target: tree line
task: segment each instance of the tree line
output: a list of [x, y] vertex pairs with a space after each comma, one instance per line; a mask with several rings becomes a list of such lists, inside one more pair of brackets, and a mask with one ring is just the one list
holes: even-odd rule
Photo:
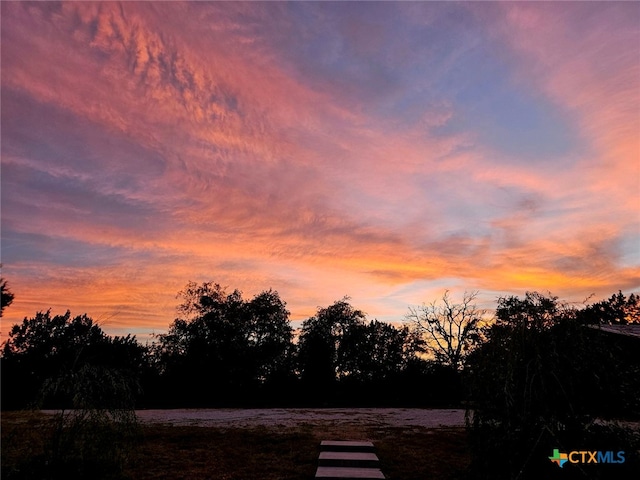
[[[504, 339], [519, 332], [548, 332], [574, 325], [577, 330], [564, 333], [574, 338], [593, 335], [584, 325], [638, 323], [640, 301], [635, 293], [627, 297], [619, 292], [608, 299], [582, 308], [568, 308], [555, 297], [528, 292], [525, 298], [501, 297], [492, 319], [475, 305], [476, 294], [467, 294], [457, 303], [446, 292], [440, 300], [410, 310], [402, 327], [366, 318], [365, 313], [351, 306], [348, 296], [318, 310], [314, 316], [304, 321], [299, 331], [292, 330], [286, 305], [275, 290], [264, 291], [247, 300], [238, 289], [228, 292], [217, 283], [189, 283], [180, 293], [179, 316], [170, 325], [167, 332], [156, 336], [151, 344], [143, 345], [132, 335], [111, 337], [87, 314], [72, 317], [69, 311], [62, 315], [41, 312], [12, 327], [2, 349], [2, 409], [22, 408], [37, 402], [44, 406], [59, 407], [72, 402], [73, 393], [60, 388], [45, 393], [42, 388], [56, 379], [72, 376], [87, 366], [115, 373], [122, 379], [137, 407], [174, 407], [300, 405], [380, 405], [451, 406], [471, 400], [469, 386], [492, 354], [495, 363], [505, 356]], [[472, 392], [477, 396], [487, 382], [484, 378]], [[520, 338], [530, 347], [533, 338]], [[10, 293], [3, 280], [3, 296]]]
[[346, 297], [318, 310], [314, 316], [304, 321], [301, 330], [294, 332], [285, 303], [276, 291], [268, 290], [246, 300], [238, 290], [228, 292], [218, 284], [206, 282], [201, 284], [190, 283], [180, 293], [179, 317], [170, 324], [167, 332], [156, 336], [151, 344], [143, 345], [132, 335], [110, 337], [87, 314], [73, 317], [69, 311], [62, 315], [52, 315], [50, 311], [40, 312], [12, 328], [2, 348], [2, 409], [12, 409], [35, 405], [54, 408], [73, 404], [73, 392], [45, 388], [53, 379], [66, 377], [87, 367], [115, 372], [126, 381], [127, 391], [121, 397], [134, 399], [137, 407], [278, 406], [432, 403], [448, 404], [457, 402], [458, 392], [447, 388], [433, 392], [429, 398], [417, 400], [414, 390], [421, 380], [449, 375], [454, 381], [457, 374], [446, 367], [421, 358], [424, 342], [408, 325], [399, 327], [367, 318], [363, 312], [354, 308]]

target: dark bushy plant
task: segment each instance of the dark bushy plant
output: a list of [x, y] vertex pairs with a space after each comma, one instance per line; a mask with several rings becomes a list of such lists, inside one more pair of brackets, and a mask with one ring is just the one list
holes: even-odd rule
[[12, 480], [111, 480], [124, 478], [124, 468], [138, 437], [138, 425], [134, 407], [137, 384], [135, 379], [116, 369], [85, 364], [78, 369], [46, 380], [41, 391], [40, 405], [53, 397], [64, 400], [63, 404], [70, 407], [56, 411], [42, 425], [45, 442], [43, 452], [3, 469], [3, 477]]
[[[554, 448], [571, 451], [578, 449], [592, 450], [621, 448], [631, 455], [624, 467], [617, 466], [616, 475], [622, 475], [634, 468], [633, 455], [637, 448], [633, 435], [627, 435], [623, 429], [610, 429], [607, 437], [593, 420], [611, 410], [612, 403], [618, 401], [631, 403], [638, 393], [637, 382], [628, 387], [631, 395], [620, 397], [621, 386], [638, 373], [638, 362], [627, 362], [608, 344], [606, 339], [577, 321], [574, 310], [559, 302], [556, 297], [527, 293], [525, 298], [508, 297], [499, 299], [495, 323], [488, 332], [488, 341], [469, 358], [467, 376], [473, 402], [468, 417], [474, 456], [472, 469], [476, 478], [554, 478], [560, 469], [548, 459]], [[590, 468], [588, 478], [609, 478], [604, 468]], [[580, 470], [571, 465], [562, 471], [562, 478], [570, 478], [570, 471]]]

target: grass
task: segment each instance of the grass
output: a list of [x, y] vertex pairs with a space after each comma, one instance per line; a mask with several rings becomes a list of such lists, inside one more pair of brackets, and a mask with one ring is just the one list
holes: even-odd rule
[[[463, 478], [469, 461], [466, 432], [462, 429], [436, 429], [363, 426], [336, 422], [302, 424], [294, 427], [218, 428], [208, 427], [147, 425], [141, 426], [139, 440], [127, 459], [122, 478], [132, 480], [207, 480], [311, 480], [315, 473], [321, 440], [370, 440], [374, 442], [383, 473], [389, 480], [415, 480], [429, 478], [456, 480]], [[17, 475], [21, 467], [45, 453], [50, 430], [47, 419], [38, 414], [8, 412], [2, 414], [2, 478], [30, 478]]]

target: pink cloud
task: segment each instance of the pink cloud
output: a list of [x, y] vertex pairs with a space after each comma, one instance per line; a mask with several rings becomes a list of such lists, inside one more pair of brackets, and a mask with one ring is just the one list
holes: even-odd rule
[[[36, 132], [44, 151], [2, 153], [8, 169], [55, 178], [68, 191], [39, 189], [35, 181], [13, 177], [20, 188], [20, 213], [9, 214], [4, 221], [19, 233], [49, 232], [54, 239], [118, 248], [123, 252], [113, 265], [58, 267], [44, 261], [11, 265], [17, 297], [10, 319], [33, 314], [36, 308], [67, 307], [105, 316], [115, 328], [130, 324], [161, 330], [172, 320], [176, 292], [189, 280], [211, 280], [249, 291], [277, 287], [298, 320], [347, 293], [373, 314], [390, 311], [383, 292], [394, 291], [393, 305], [419, 303], [420, 287], [454, 277], [473, 288], [507, 291], [538, 289], [571, 294], [610, 291], [638, 286], [639, 266], [622, 264], [616, 243], [622, 232], [637, 232], [638, 129], [638, 63], [628, 53], [639, 32], [624, 21], [620, 33], [605, 41], [609, 23], [595, 24], [585, 37], [569, 30], [572, 6], [503, 4], [493, 13], [507, 22], [494, 34], [503, 42], [514, 70], [513, 80], [552, 100], [578, 126], [587, 148], [558, 159], [558, 172], [514, 161], [478, 141], [472, 130], [443, 134], [439, 131], [466, 113], [450, 99], [417, 107], [412, 125], [371, 112], [370, 105], [338, 84], [318, 79], [308, 82], [281, 50], [273, 29], [296, 32], [282, 4], [69, 3], [61, 5], [5, 3], [3, 27], [3, 89], [32, 100], [34, 113], [52, 111], [69, 120]], [[378, 27], [352, 24], [344, 32], [360, 55], [370, 55], [366, 41]], [[50, 161], [56, 132], [68, 140], [74, 130], [87, 149], [75, 159], [73, 149], [58, 147], [56, 161]], [[469, 39], [439, 65], [439, 77], [480, 40]], [[277, 19], [277, 26], [257, 30], [235, 18], [239, 9], [258, 24]], [[17, 100], [10, 108], [15, 122], [30, 122]], [[412, 87], [428, 91], [430, 81]]]
[[580, 171], [572, 172], [576, 180], [592, 189], [594, 195], [609, 196], [615, 200], [604, 203], [609, 209], [614, 203], [626, 212], [638, 206], [638, 179], [640, 175], [640, 74], [640, 64], [635, 47], [640, 40], [640, 11], [633, 3], [617, 3], [594, 9], [594, 4], [503, 4], [502, 9], [507, 21], [500, 33], [520, 58], [517, 62], [520, 67], [519, 81], [528, 83], [550, 97], [574, 118], [581, 131], [584, 142], [593, 148], [593, 156], [580, 163]]

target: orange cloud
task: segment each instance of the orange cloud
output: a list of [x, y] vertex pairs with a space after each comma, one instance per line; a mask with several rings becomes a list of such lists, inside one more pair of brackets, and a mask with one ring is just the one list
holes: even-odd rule
[[[175, 314], [175, 293], [189, 280], [212, 280], [253, 294], [271, 287], [280, 291], [297, 321], [347, 293], [370, 314], [403, 317], [405, 305], [420, 303], [446, 286], [512, 293], [531, 288], [569, 295], [607, 294], [640, 286], [638, 259], [628, 259], [628, 243], [638, 238], [639, 64], [630, 45], [639, 35], [624, 6], [605, 7], [601, 25], [592, 6], [544, 4], [498, 4], [484, 14], [471, 4], [447, 6], [476, 14], [473, 36], [438, 32], [440, 5], [382, 5], [377, 8], [399, 8], [401, 15], [369, 19], [356, 16], [343, 23], [305, 3], [317, 24], [311, 29], [301, 25], [286, 4], [187, 3], [69, 3], [60, 4], [2, 3], [3, 181], [12, 198], [3, 199], [3, 227], [14, 251], [28, 250], [5, 267], [17, 294], [6, 321], [19, 319], [49, 306], [102, 317], [114, 329], [164, 330]], [[467, 123], [473, 109], [459, 100], [462, 93], [445, 88], [450, 75], [464, 69], [469, 58], [492, 39], [492, 55], [509, 66], [511, 84], [557, 109], [585, 144], [551, 159], [514, 158], [482, 138], [480, 126]], [[323, 28], [335, 28], [334, 43], [318, 46], [322, 59], [311, 65], [291, 42], [312, 44]], [[573, 9], [587, 9], [588, 35], [577, 34]], [[373, 31], [380, 44], [374, 52], [366, 47]], [[429, 49], [421, 49], [426, 33], [434, 37]], [[436, 55], [438, 41], [445, 45], [443, 59]], [[420, 36], [395, 38], [416, 28]], [[387, 21], [402, 18], [402, 28]], [[78, 248], [87, 256], [66, 254]], [[621, 26], [611, 37], [611, 25]]]

